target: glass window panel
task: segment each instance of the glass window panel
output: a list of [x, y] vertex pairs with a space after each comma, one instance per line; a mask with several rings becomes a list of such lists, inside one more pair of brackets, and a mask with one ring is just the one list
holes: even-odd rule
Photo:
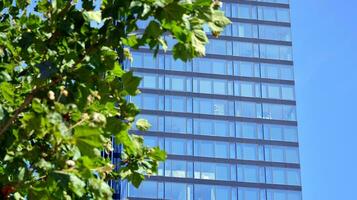
[[291, 32], [289, 27], [283, 27], [264, 25], [259, 25], [259, 38], [264, 39], [274, 40], [287, 41], [291, 41]]
[[233, 3], [235, 4], [231, 4], [232, 6], [232, 17], [237, 18], [253, 19], [257, 19], [257, 17], [256, 6], [240, 4]]
[[250, 123], [236, 122], [236, 127], [237, 137], [243, 138], [254, 139], [262, 139], [262, 125], [254, 123]]
[[258, 83], [251, 82], [235, 81], [235, 94], [236, 96], [253, 97], [260, 97], [260, 84]]
[[179, 133], [192, 133], [192, 119], [181, 117], [173, 117], [165, 116], [165, 130], [166, 132]]
[[294, 92], [294, 88], [292, 87], [286, 86], [284, 86], [280, 89], [282, 89], [282, 99], [289, 100], [293, 100], [295, 99], [294, 95], [295, 97]]
[[165, 58], [165, 68], [166, 70], [179, 71], [192, 71], [192, 62], [189, 61], [185, 62], [179, 59], [175, 60], [171, 55], [166, 55]]
[[265, 194], [265, 190], [261, 189], [253, 188], [247, 188], [239, 187], [238, 190], [238, 199], [241, 200], [265, 200], [266, 198]]
[[163, 77], [156, 74], [142, 73], [136, 73], [134, 74], [138, 76], [143, 78], [142, 79], [140, 85], [141, 88], [156, 89], [163, 89]]
[[232, 43], [229, 41], [222, 40], [210, 39], [210, 41], [206, 46], [206, 53], [209, 54], [227, 55], [232, 55]]
[[194, 200], [215, 200], [215, 194], [214, 187], [209, 185], [200, 185], [196, 184], [194, 188]]
[[263, 152], [263, 146], [252, 144], [243, 144], [237, 143], [237, 157], [238, 159], [249, 160], [262, 160], [264, 159]]
[[261, 118], [261, 105], [257, 103], [249, 102], [236, 101], [236, 106], [235, 104], [236, 112], [236, 116], [241, 117], [257, 118]]
[[237, 172], [238, 177], [238, 181], [245, 182], [260, 183], [264, 183], [265, 181], [265, 174], [264, 167], [255, 166], [243, 165], [238, 165], [238, 174]]
[[245, 42], [233, 42], [233, 54], [234, 56], [251, 57], [259, 57], [259, 51], [258, 44]]
[[175, 183], [165, 182], [165, 199], [186, 200], [192, 200], [193, 196], [193, 187], [191, 184], [179, 183]]
[[145, 198], [163, 198], [163, 191], [162, 193], [163, 187], [163, 183], [159, 182], [151, 181], [145, 181], [140, 184], [139, 188], [135, 188], [132, 184], [129, 184], [128, 193], [130, 197]]
[[165, 150], [166, 150], [168, 154], [183, 155], [192, 155], [192, 141], [184, 139], [170, 138], [165, 138]]
[[296, 170], [294, 170], [290, 169], [292, 170], [287, 170], [287, 184], [290, 185], [301, 185], [300, 180], [300, 173]]
[[233, 36], [237, 37], [254, 38], [258, 38], [258, 29], [257, 25], [253, 24], [245, 23], [241, 23], [233, 22], [232, 25]]
[[233, 122], [217, 120], [199, 119], [194, 119], [194, 134], [201, 135], [207, 135], [224, 136], [228, 137], [229, 136], [234, 136], [234, 124]]
[[260, 73], [259, 64], [257, 63], [248, 62], [234, 61], [234, 75], [237, 76], [254, 77], [260, 77]]

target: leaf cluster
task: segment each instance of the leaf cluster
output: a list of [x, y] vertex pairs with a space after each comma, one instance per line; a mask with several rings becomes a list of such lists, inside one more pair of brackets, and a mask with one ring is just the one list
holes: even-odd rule
[[[138, 187], [145, 177], [156, 173], [160, 162], [165, 160], [167, 154], [157, 147], [151, 148], [144, 146], [142, 137], [128, 133], [134, 124], [141, 131], [149, 130], [150, 124], [145, 120], [135, 120], [140, 111], [134, 104], [128, 101], [129, 97], [141, 93], [138, 89], [141, 79], [129, 71], [123, 71], [125, 61], [132, 59], [129, 49], [137, 49], [146, 45], [155, 53], [168, 47], [163, 35], [174, 38], [177, 42], [172, 49], [173, 56], [177, 59], [188, 60], [205, 54], [205, 45], [208, 41], [204, 28], [207, 25], [217, 37], [229, 21], [219, 9], [220, 1], [206, 0], [102, 0], [101, 4], [88, 0], [39, 0], [35, 1], [21, 0], [0, 0], [0, 181], [1, 195], [6, 198], [25, 199], [111, 199], [113, 191], [107, 183], [111, 179], [125, 179]], [[108, 157], [113, 151], [114, 142], [123, 148], [120, 165], [115, 167]], [[137, 23], [144, 20], [150, 21], [145, 30], [139, 30]]]

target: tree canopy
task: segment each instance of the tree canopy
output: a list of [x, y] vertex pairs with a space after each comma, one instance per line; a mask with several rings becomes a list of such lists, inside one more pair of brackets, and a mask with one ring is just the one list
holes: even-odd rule
[[[167, 46], [164, 35], [174, 38], [176, 42], [171, 51], [175, 59], [189, 60], [195, 57], [205, 55], [205, 46], [208, 41], [204, 28], [208, 27], [214, 36], [218, 36], [229, 21], [219, 9], [221, 2], [209, 0], [103, 0], [99, 3], [87, 0], [0, 0], [0, 185], [2, 197], [17, 199], [112, 199], [112, 190], [107, 182], [111, 179], [125, 179], [137, 187], [148, 176], [157, 172], [158, 163], [166, 159], [166, 153], [157, 147], [150, 148], [143, 145], [143, 138], [128, 132], [134, 126], [142, 132], [151, 127], [146, 119], [135, 119], [140, 111], [134, 104], [128, 101], [128, 97], [139, 94], [138, 86], [141, 79], [131, 72], [122, 70], [124, 61], [132, 59], [130, 50], [146, 46], [156, 54], [160, 49], [166, 50]], [[113, 151], [112, 136], [116, 144], [122, 146], [121, 161], [118, 171], [111, 163], [110, 159], [103, 155]], [[138, 30], [138, 21], [149, 20], [148, 26], [143, 30]]]

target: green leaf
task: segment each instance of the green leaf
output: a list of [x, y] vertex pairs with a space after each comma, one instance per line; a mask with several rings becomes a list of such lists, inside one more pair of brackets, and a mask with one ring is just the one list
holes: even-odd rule
[[14, 103], [14, 99], [15, 93], [14, 94], [15, 89], [13, 85], [7, 82], [4, 82], [0, 84], [0, 89], [1, 93], [5, 100], [6, 100], [11, 103]]
[[139, 187], [141, 183], [145, 178], [145, 176], [141, 174], [137, 173], [135, 173], [132, 175], [131, 182], [137, 189]]
[[84, 11], [83, 14], [84, 18], [88, 21], [94, 21], [98, 23], [100, 23], [102, 20], [102, 13], [99, 9], [98, 11]]
[[41, 100], [37, 98], [35, 98], [32, 100], [32, 104], [31, 104], [34, 111], [38, 113], [42, 113], [44, 110], [44, 109], [41, 103]]
[[83, 155], [94, 156], [96, 152], [95, 148], [98, 148], [102, 147], [103, 143], [101, 139], [101, 133], [99, 129], [85, 126], [80, 126], [75, 128], [73, 138], [74, 136], [75, 143], [78, 147]]
[[143, 131], [147, 131], [151, 126], [151, 124], [147, 121], [149, 120], [143, 119], [138, 119], [136, 123], [136, 128], [137, 126], [138, 130]]
[[140, 83], [141, 78], [139, 77], [134, 76], [132, 71], [128, 71], [130, 72], [127, 72], [122, 76], [124, 89], [128, 94], [134, 96], [139, 93], [138, 88], [138, 87]]

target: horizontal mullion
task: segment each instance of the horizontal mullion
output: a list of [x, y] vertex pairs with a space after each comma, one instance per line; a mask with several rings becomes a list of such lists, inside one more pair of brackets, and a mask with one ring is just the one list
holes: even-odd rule
[[147, 177], [147, 181], [148, 180], [160, 181], [167, 182], [186, 183], [193, 184], [216, 185], [222, 186], [239, 187], [251, 187], [265, 189], [279, 189], [284, 190], [301, 191], [302, 187], [301, 186], [281, 185], [276, 184], [256, 183], [239, 182], [231, 181], [211, 180], [202, 179], [184, 178], [171, 177], [155, 176], [150, 176], [152, 177]]
[[218, 37], [218, 38], [211, 35], [208, 35], [208, 37], [209, 39], [222, 40], [234, 41], [247, 42], [263, 44], [272, 44], [277, 45], [292, 46], [292, 42], [290, 41], [272, 40], [263, 39], [257, 38], [250, 38], [242, 37], [228, 36], [224, 36], [222, 35]]
[[[300, 169], [300, 164], [288, 163], [275, 162], [267, 161], [244, 160], [238, 159], [220, 158], [208, 157], [194, 156], [176, 155], [168, 154], [166, 159], [177, 160], [187, 161], [198, 162], [205, 162], [233, 164], [249, 165], [253, 165], [265, 167], [278, 167], [283, 168]], [[114, 158], [120, 158], [120, 153], [114, 152], [113, 155]]]
[[254, 19], [250, 19], [238, 18], [228, 17], [232, 22], [236, 22], [249, 23], [261, 25], [267, 25], [278, 26], [287, 27], [291, 27], [291, 23], [289, 22], [283, 22], [269, 21]]
[[286, 125], [293, 126], [297, 126], [297, 121], [276, 120], [269, 119], [255, 118], [240, 117], [234, 116], [214, 115], [203, 114], [191, 113], [170, 112], [169, 111], [147, 110], [142, 109], [141, 112], [143, 114], [159, 115], [164, 116], [182, 117], [197, 118], [207, 119], [220, 120], [238, 121], [243, 122], [262, 123], [271, 124]]
[[251, 5], [264, 6], [271, 7], [286, 8], [290, 8], [290, 5], [288, 4], [279, 3], [267, 2], [256, 1], [240, 0], [221, 0], [222, 2], [231, 3], [247, 4]]
[[140, 67], [131, 67], [130, 69], [134, 71], [148, 73], [152, 73], [161, 74], [166, 75], [164, 74], [171, 75], [177, 75], [194, 77], [211, 78], [223, 79], [227, 80], [231, 80], [248, 81], [262, 83], [274, 83], [278, 84], [295, 85], [295, 81], [291, 80], [270, 79], [269, 78], [249, 77], [238, 76], [230, 75], [212, 74], [195, 72], [179, 71], [168, 70], [160, 69], [138, 68]]
[[150, 89], [140, 88], [140, 91], [145, 94], [146, 93], [156, 94], [163, 95], [169, 95], [180, 96], [196, 98], [204, 98], [225, 100], [240, 101], [244, 101], [258, 103], [267, 103], [276, 104], [287, 105], [291, 105], [295, 106], [296, 105], [296, 101], [285, 100], [273, 99], [262, 98], [250, 97], [245, 97], [229, 95], [206, 94], [202, 93], [185, 92], [175, 91], [153, 89]]
[[[207, 54], [203, 57], [206, 58], [224, 59], [230, 61], [240, 61], [255, 62], [259, 62], [271, 64], [272, 64], [293, 65], [293, 61], [284, 60], [268, 59], [251, 57], [247, 57], [228, 55], [211, 54]], [[153, 50], [145, 48], [141, 48], [134, 51], [140, 52], [144, 52], [153, 53]], [[165, 51], [160, 49], [158, 52], [159, 53], [165, 55], [172, 55], [172, 51]]]
[[168, 132], [150, 131], [146, 131], [144, 132], [135, 130], [131, 130], [130, 132], [138, 135], [149, 136], [165, 137], [172, 138], [191, 139], [194, 140], [206, 140], [215, 141], [232, 142], [243, 143], [252, 144], [271, 145], [280, 146], [295, 147], [299, 147], [299, 145], [297, 142], [277, 141], [268, 140], [260, 139], [250, 139], [233, 137], [221, 136], [202, 135], [192, 134], [176, 133]]

